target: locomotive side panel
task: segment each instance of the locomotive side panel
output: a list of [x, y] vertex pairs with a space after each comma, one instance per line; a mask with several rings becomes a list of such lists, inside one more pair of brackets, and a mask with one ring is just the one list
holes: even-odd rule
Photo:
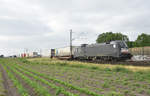
[[118, 47], [114, 47], [114, 45], [112, 44], [96, 44], [92, 45], [88, 45], [84, 47], [79, 47], [75, 50], [74, 55], [74, 57], [87, 57], [85, 58], [90, 57], [97, 57], [106, 56], [119, 57], [120, 52]]
[[103, 56], [107, 56], [118, 57], [119, 55], [118, 56], [119, 50], [118, 48], [114, 48], [112, 44], [108, 44], [104, 45], [99, 45], [91, 46], [87, 46], [86, 50], [87, 48], [87, 54], [85, 55], [90, 56], [94, 56], [98, 57]]
[[78, 46], [80, 47], [76, 47], [74, 51], [74, 58], [81, 58], [85, 56], [86, 54], [85, 49], [86, 51], [85, 47]]

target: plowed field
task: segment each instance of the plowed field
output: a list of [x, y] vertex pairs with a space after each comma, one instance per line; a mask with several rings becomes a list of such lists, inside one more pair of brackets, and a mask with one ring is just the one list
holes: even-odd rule
[[28, 59], [3, 58], [5, 59], [0, 59], [0, 96], [150, 96], [150, 71], [146, 70], [134, 71], [128, 69], [123, 66], [119, 66], [115, 65], [111, 68], [110, 66], [108, 67], [103, 67], [102, 65], [96, 66], [91, 65], [84, 63], [86, 64], [80, 64], [80, 62], [75, 62], [73, 63], [48, 59], [32, 59], [26, 60]]

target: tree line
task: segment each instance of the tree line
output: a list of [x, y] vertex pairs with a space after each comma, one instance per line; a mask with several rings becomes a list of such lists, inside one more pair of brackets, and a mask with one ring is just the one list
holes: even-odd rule
[[125, 35], [119, 32], [120, 33], [106, 32], [104, 33], [103, 33], [99, 35], [98, 36], [96, 40], [97, 43], [110, 42], [111, 41], [118, 40], [122, 40], [126, 41], [129, 48], [138, 47], [150, 46], [150, 35], [148, 34], [143, 33], [140, 35], [138, 35], [137, 39], [134, 41], [130, 41], [127, 35]]

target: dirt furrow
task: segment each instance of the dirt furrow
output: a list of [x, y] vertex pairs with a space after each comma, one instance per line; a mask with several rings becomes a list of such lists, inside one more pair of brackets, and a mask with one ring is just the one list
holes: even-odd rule
[[[30, 96], [41, 96], [39, 94], [35, 92], [34, 88], [33, 88], [27, 83], [18, 75], [14, 72], [10, 69], [12, 68], [6, 67], [10, 70], [11, 70], [11, 71], [18, 80], [24, 87], [26, 89], [27, 89], [29, 95], [30, 93]], [[34, 79], [29, 78], [32, 80]], [[21, 73], [22, 73], [22, 72], [21, 71]], [[25, 74], [25, 76], [26, 76], [26, 75]]]
[[[46, 81], [47, 79], [47, 81], [52, 83], [56, 85], [56, 86], [63, 87], [65, 90], [74, 94], [79, 94], [79, 96], [91, 96], [89, 95], [88, 95], [79, 91], [75, 89], [72, 89], [66, 86], [52, 80], [50, 80], [41, 76], [38, 77], [45, 79]], [[39, 81], [38, 81], [41, 85], [46, 86], [46, 87], [51, 89], [52, 90], [54, 90], [50, 88], [50, 87], [46, 85]], [[34, 80], [34, 78], [28, 75], [23, 73], [25, 75], [29, 77], [33, 80]], [[37, 75], [32, 72], [29, 73], [36, 75], [37, 76], [39, 75]], [[61, 94], [58, 96], [63, 96]], [[18, 71], [23, 72], [21, 71], [17, 69]], [[53, 91], [53, 93], [54, 93], [54, 92]]]
[[20, 96], [18, 92], [17, 93], [17, 89], [14, 87], [13, 83], [9, 78], [6, 71], [4, 69], [0, 63], [0, 69], [2, 73], [2, 76], [4, 80], [4, 84], [3, 82], [6, 92], [6, 95], [9, 96]]
[[[32, 81], [36, 81], [39, 85], [46, 87], [49, 91], [49, 92], [55, 96], [57, 92], [55, 91], [58, 91], [45, 84], [38, 80], [37, 80], [34, 78], [28, 75], [17, 69], [16, 70], [20, 72], [31, 79]], [[64, 94], [60, 93], [60, 94], [56, 96], [66, 96]], [[32, 73], [31, 72], [31, 74], [32, 74]]]

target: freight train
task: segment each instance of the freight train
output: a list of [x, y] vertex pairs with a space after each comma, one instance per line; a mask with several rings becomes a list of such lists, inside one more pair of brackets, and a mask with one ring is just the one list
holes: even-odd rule
[[129, 53], [127, 44], [123, 41], [118, 40], [116, 41], [112, 41], [104, 43], [94, 44], [89, 44], [91, 45], [85, 44], [80, 45], [82, 46], [73, 46], [72, 49], [72, 55], [71, 57], [70, 47], [59, 48], [55, 49], [51, 49], [51, 57], [54, 58], [52, 57], [63, 58], [71, 59], [84, 60], [126, 60], [131, 59], [132, 55], [133, 54]]

